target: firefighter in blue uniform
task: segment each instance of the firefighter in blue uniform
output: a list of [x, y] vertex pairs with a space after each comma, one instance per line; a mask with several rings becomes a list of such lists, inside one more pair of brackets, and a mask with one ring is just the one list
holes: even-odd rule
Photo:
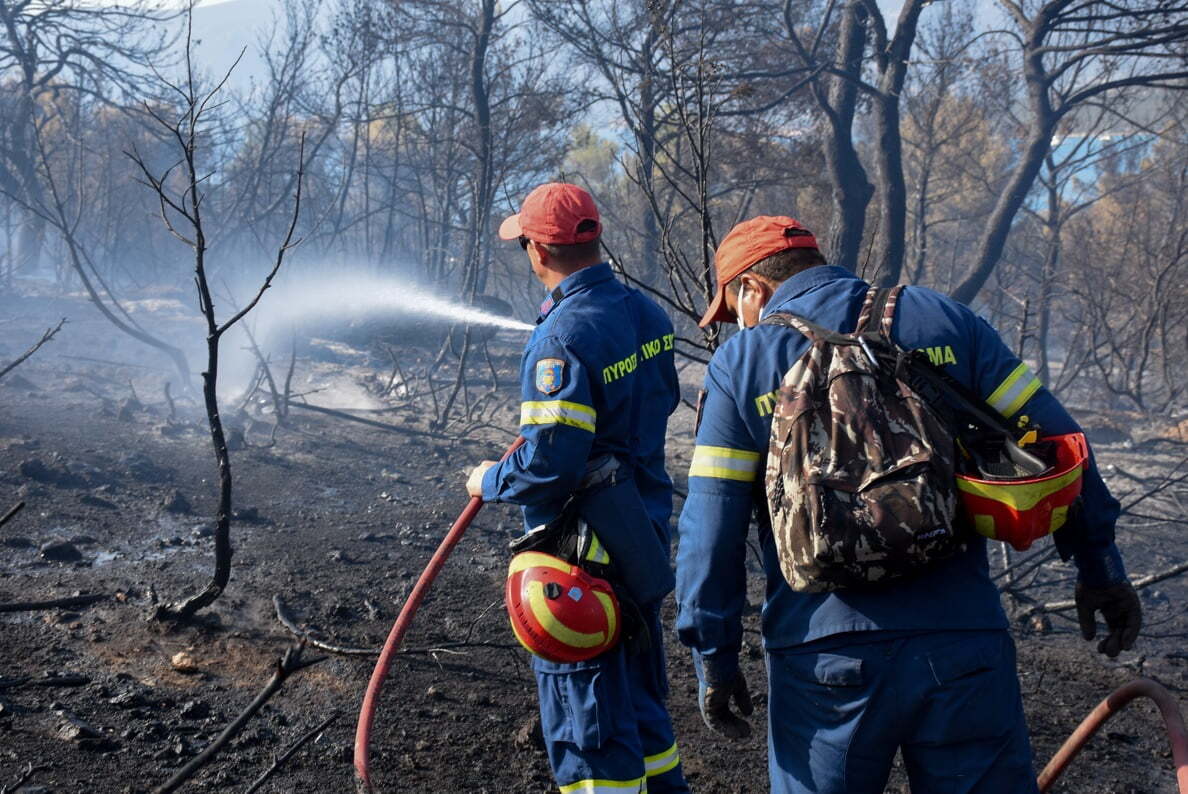
[[534, 656], [544, 738], [553, 772], [562, 793], [687, 792], [666, 700], [667, 686], [658, 603], [674, 584], [669, 559], [672, 486], [663, 466], [667, 419], [679, 402], [671, 323], [653, 301], [619, 283], [599, 254], [600, 215], [588, 193], [575, 185], [549, 183], [529, 193], [520, 212], [504, 221], [499, 234], [504, 239], [519, 239], [537, 277], [549, 291], [522, 359], [521, 433], [527, 442], [504, 462], [484, 461], [471, 472], [467, 491], [488, 501], [520, 504], [528, 530], [554, 520], [571, 497], [577, 498], [611, 563], [617, 567], [651, 637], [645, 648], [619, 646], [585, 663], [557, 663]]
[[[746, 537], [754, 508], [767, 586], [761, 619], [768, 673], [769, 768], [772, 791], [827, 794], [883, 792], [896, 749], [901, 749], [913, 792], [1023, 792], [1036, 790], [1011, 641], [995, 585], [989, 577], [985, 540], [978, 536], [965, 551], [920, 574], [867, 589], [812, 593], [792, 592], [781, 573], [762, 491], [772, 412], [781, 378], [809, 346], [805, 337], [790, 328], [757, 324], [767, 312], [791, 312], [829, 329], [853, 331], [868, 285], [844, 268], [826, 265], [811, 234], [791, 218], [766, 216], [740, 223], [723, 241], [715, 256], [718, 291], [701, 324], [737, 320], [743, 330], [717, 349], [708, 367], [686, 501], [680, 517], [677, 562], [678, 635], [693, 651], [703, 718], [711, 730], [735, 739], [749, 734], [750, 697], [738, 661], [742, 638], [741, 616], [746, 600]], [[1032, 422], [1051, 434], [1077, 431], [1074, 421], [989, 325], [963, 305], [925, 288], [907, 287], [901, 296], [892, 335], [902, 349], [921, 349], [1011, 422]], [[1119, 510], [1090, 459], [1083, 485], [1084, 510], [1053, 536], [1062, 555], [1075, 561], [1079, 573], [1076, 594], [1082, 633], [1091, 640], [1099, 609], [1109, 629], [1098, 649], [1112, 657], [1133, 645], [1141, 622], [1141, 609], [1112, 537]]]

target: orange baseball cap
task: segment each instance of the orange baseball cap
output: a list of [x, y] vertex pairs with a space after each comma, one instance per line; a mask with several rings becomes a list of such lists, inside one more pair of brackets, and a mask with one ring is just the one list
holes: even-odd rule
[[[520, 212], [505, 219], [500, 226], [499, 237], [505, 240], [512, 240], [522, 236], [539, 243], [558, 245], [573, 245], [592, 241], [599, 238], [602, 230], [599, 212], [591, 195], [579, 186], [566, 183], [547, 183], [536, 188], [524, 199]], [[593, 227], [582, 228], [579, 232], [579, 227], [586, 221], [593, 221]]]
[[712, 323], [734, 320], [734, 315], [725, 303], [725, 286], [758, 262], [774, 254], [793, 248], [818, 248], [816, 238], [795, 219], [785, 216], [759, 216], [737, 224], [720, 243], [715, 254], [715, 268], [717, 276], [717, 292], [699, 323], [700, 328]]

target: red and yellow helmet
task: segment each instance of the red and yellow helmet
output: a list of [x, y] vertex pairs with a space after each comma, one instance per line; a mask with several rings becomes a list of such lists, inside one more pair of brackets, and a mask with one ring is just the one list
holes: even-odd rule
[[964, 511], [979, 534], [1008, 543], [1017, 550], [1026, 550], [1036, 540], [1057, 530], [1066, 522], [1069, 508], [1081, 493], [1084, 469], [1088, 456], [1087, 442], [1082, 432], [1044, 438], [1026, 449], [1026, 457], [1039, 463], [1031, 473], [1021, 474], [1028, 466], [1011, 466], [1019, 463], [1018, 447], [1010, 445], [1014, 460], [1006, 462], [1007, 476], [997, 476], [978, 460], [972, 470], [956, 475], [959, 494]]
[[618, 641], [621, 621], [619, 604], [610, 584], [555, 556], [528, 550], [512, 557], [505, 588], [505, 602], [514, 634], [526, 650], [549, 661], [567, 663], [588, 660], [612, 648]]

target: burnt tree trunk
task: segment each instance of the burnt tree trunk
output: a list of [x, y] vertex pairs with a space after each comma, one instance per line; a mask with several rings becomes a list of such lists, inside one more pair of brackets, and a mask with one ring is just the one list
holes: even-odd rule
[[823, 141], [827, 166], [833, 188], [833, 221], [829, 230], [826, 254], [833, 261], [857, 272], [861, 266], [860, 260], [865, 228], [866, 210], [874, 192], [853, 142], [853, 125], [856, 112], [868, 14], [860, 0], [853, 0], [844, 8], [840, 25], [836, 67], [843, 75], [827, 78], [828, 89], [814, 82], [814, 93], [829, 122], [829, 131]]
[[900, 282], [905, 256], [907, 205], [907, 192], [903, 162], [903, 148], [900, 124], [900, 99], [907, 73], [910, 54], [915, 40], [920, 15], [929, 0], [907, 0], [902, 8], [892, 39], [888, 42], [881, 11], [875, 6], [867, 10], [876, 30], [876, 64], [878, 73], [877, 90], [874, 100], [874, 115], [877, 132], [876, 161], [876, 176], [879, 204], [878, 252], [876, 259], [877, 282], [883, 286], [892, 286]]

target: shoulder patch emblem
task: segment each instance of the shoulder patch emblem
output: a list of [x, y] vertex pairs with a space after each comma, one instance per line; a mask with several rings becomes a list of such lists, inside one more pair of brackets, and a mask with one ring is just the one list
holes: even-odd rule
[[537, 361], [535, 371], [535, 385], [537, 390], [547, 395], [551, 395], [561, 390], [565, 364], [565, 360], [554, 358], [548, 358]]

